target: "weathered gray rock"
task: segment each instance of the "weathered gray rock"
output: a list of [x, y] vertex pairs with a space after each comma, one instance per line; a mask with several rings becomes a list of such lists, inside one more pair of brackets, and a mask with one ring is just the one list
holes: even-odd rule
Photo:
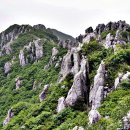
[[[37, 60], [38, 60], [43, 57], [43, 48], [42, 43], [40, 39], [36, 39], [38, 40], [34, 40], [34, 41], [29, 43], [28, 45], [24, 46], [25, 47], [21, 50], [20, 51], [19, 55], [20, 65], [23, 66], [27, 65], [29, 62], [33, 62]], [[26, 51], [26, 55], [25, 53]]]
[[52, 57], [55, 56], [59, 53], [58, 49], [55, 47], [53, 47], [52, 52]]
[[1, 51], [2, 55], [7, 54], [7, 55], [11, 54], [12, 51], [11, 46], [11, 42], [9, 42], [4, 45], [3, 46], [1, 49]]
[[121, 81], [123, 74], [121, 73], [119, 73], [117, 78], [115, 80], [114, 86], [114, 90], [117, 89], [118, 86]]
[[50, 86], [49, 84], [48, 84], [44, 86], [43, 90], [40, 94], [39, 97], [41, 103], [46, 97], [46, 96], [48, 89]]
[[22, 50], [20, 50], [19, 56], [20, 64], [21, 66], [25, 66], [27, 63], [26, 59], [25, 58], [24, 51]]
[[58, 113], [65, 109], [66, 106], [65, 99], [66, 98], [62, 97], [58, 99], [58, 103], [57, 110]]
[[65, 101], [66, 101], [67, 106], [74, 106], [78, 100], [83, 97], [84, 99], [85, 95], [83, 95], [87, 93], [87, 90], [86, 81], [87, 83], [86, 79], [87, 81], [86, 77], [87, 65], [87, 60], [85, 59], [83, 59], [81, 63], [82, 63], [81, 66], [81, 67], [80, 71], [76, 74], [75, 73], [73, 85], [72, 86], [68, 93], [68, 94]]
[[81, 126], [76, 126], [72, 129], [75, 130], [83, 130], [85, 129]]
[[16, 90], [20, 88], [22, 84], [22, 81], [20, 77], [17, 77], [15, 80], [16, 86]]
[[130, 72], [128, 70], [127, 73], [122, 76], [121, 81], [130, 79]]
[[7, 74], [11, 71], [11, 66], [12, 66], [11, 62], [6, 62], [4, 66], [4, 73]]
[[67, 75], [71, 73], [75, 75], [79, 70], [80, 68], [80, 60], [81, 62], [80, 56], [77, 49], [75, 48], [70, 49], [72, 50], [68, 50], [67, 54], [64, 56], [62, 61], [60, 74], [58, 75], [60, 75], [59, 78], [59, 82], [61, 82], [65, 79]]
[[84, 38], [83, 39], [83, 43], [88, 43], [92, 40], [90, 39], [96, 39], [96, 37], [95, 33], [91, 33], [87, 34], [88, 35]]
[[95, 123], [99, 121], [101, 119], [101, 115], [100, 114], [97, 110], [93, 109], [89, 112], [88, 116], [89, 118], [89, 123], [90, 125]]
[[46, 65], [45, 65], [44, 69], [46, 70], [47, 69], [51, 66], [54, 65], [56, 69], [57, 68], [59, 67], [62, 60], [62, 58], [57, 56], [59, 52], [57, 48], [55, 47], [53, 47], [52, 50], [52, 55], [50, 59], [48, 64]]
[[116, 41], [119, 40], [121, 36], [120, 35], [120, 31], [118, 30], [117, 29], [115, 39]]
[[40, 39], [34, 41], [35, 46], [35, 50], [36, 58], [37, 60], [41, 58], [43, 55], [43, 47]]
[[4, 121], [3, 122], [3, 126], [7, 125], [10, 121], [11, 119], [14, 115], [13, 111], [12, 113], [12, 109], [13, 108], [9, 109], [6, 117]]
[[104, 87], [105, 77], [105, 71], [106, 73], [105, 68], [105, 63], [102, 61], [97, 71], [97, 73], [95, 77], [94, 78], [94, 85], [90, 92], [90, 103], [91, 103], [93, 108], [95, 108], [95, 109], [99, 107], [102, 100], [103, 100], [104, 94], [104, 89], [103, 91]]
[[60, 40], [58, 44], [58, 45], [62, 47], [70, 50], [72, 48], [78, 46], [78, 43], [75, 42], [75, 39], [74, 41], [68, 40], [62, 41]]
[[114, 90], [117, 89], [117, 88], [122, 81], [125, 80], [129, 80], [130, 78], [130, 72], [128, 71], [125, 73], [127, 74], [119, 73], [117, 78], [115, 79], [114, 88], [113, 87]]
[[129, 121], [127, 117], [126, 116], [122, 118], [123, 122], [123, 129], [125, 130], [129, 130], [130, 128]]
[[112, 46], [112, 42], [114, 41], [114, 37], [109, 33], [108, 35], [107, 33], [105, 44], [105, 48], [113, 47]]
[[17, 37], [22, 33], [26, 33], [24, 32], [30, 31], [31, 26], [27, 25], [20, 25], [22, 26], [15, 24], [11, 26], [6, 30], [1, 33], [0, 34], [0, 48], [1, 50], [5, 50], [6, 54], [10, 54], [11, 52], [10, 44], [16, 39], [17, 39]]

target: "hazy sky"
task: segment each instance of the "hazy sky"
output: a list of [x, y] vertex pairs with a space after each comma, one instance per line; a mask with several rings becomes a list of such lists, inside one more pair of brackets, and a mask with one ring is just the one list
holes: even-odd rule
[[100, 23], [106, 23], [110, 21], [126, 20], [126, 22], [130, 24], [130, 0], [0, 0], [0, 32], [7, 28], [9, 26], [13, 24], [28, 24], [32, 25], [37, 24], [43, 24], [47, 27], [54, 28], [61, 31], [69, 34], [75, 37], [79, 35], [80, 33], [84, 33], [84, 31], [87, 27], [92, 26], [95, 28], [96, 25]]

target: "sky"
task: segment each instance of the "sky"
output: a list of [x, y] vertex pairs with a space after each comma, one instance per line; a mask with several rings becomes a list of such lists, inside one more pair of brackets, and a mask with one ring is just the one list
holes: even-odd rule
[[84, 30], [90, 26], [92, 26], [95, 30], [95, 28], [98, 24], [103, 23], [107, 24], [109, 21], [113, 21], [124, 20], [128, 23], [130, 24], [130, 0], [0, 0], [0, 32], [4, 31], [8, 27], [13, 24], [31, 24], [29, 25], [41, 24], [45, 25], [48, 28], [54, 28], [67, 34], [71, 34], [74, 38], [80, 34], [84, 34]]

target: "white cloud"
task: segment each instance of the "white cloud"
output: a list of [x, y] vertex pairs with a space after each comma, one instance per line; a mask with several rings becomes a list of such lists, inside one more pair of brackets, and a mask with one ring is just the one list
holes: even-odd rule
[[0, 19], [1, 17], [0, 24], [0, 31], [4, 30], [6, 28], [12, 24], [16, 23], [21, 24], [31, 24], [31, 25], [40, 23], [43, 24], [48, 27], [55, 28], [62, 31], [63, 32], [76, 36], [84, 32], [84, 31], [87, 27], [91, 26], [95, 27], [97, 24], [102, 23], [106, 23], [110, 21], [125, 20], [126, 20], [126, 22], [130, 23], [129, 13], [130, 11], [129, 7], [130, 3], [130, 1], [126, 0], [0, 0]]

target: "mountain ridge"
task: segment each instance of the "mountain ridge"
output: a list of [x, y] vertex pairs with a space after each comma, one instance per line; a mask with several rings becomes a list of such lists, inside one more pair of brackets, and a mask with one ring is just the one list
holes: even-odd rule
[[40, 24], [32, 26], [28, 25], [24, 25], [20, 26], [15, 24], [0, 34], [0, 96], [1, 96], [0, 103], [0, 130], [19, 130], [23, 129], [28, 130], [97, 130], [129, 130], [129, 124], [130, 118], [129, 114], [130, 108], [130, 61], [130, 25], [121, 20], [116, 22], [110, 22], [106, 25], [102, 24], [98, 24], [95, 30], [91, 27], [86, 28], [84, 35], [79, 35], [76, 39], [76, 41], [72, 41], [67, 39], [65, 41], [64, 37], [72, 38], [68, 35], [60, 36], [63, 41], [60, 41], [58, 37], [61, 33], [57, 35], [53, 33], [51, 29], [47, 29], [44, 25]]

